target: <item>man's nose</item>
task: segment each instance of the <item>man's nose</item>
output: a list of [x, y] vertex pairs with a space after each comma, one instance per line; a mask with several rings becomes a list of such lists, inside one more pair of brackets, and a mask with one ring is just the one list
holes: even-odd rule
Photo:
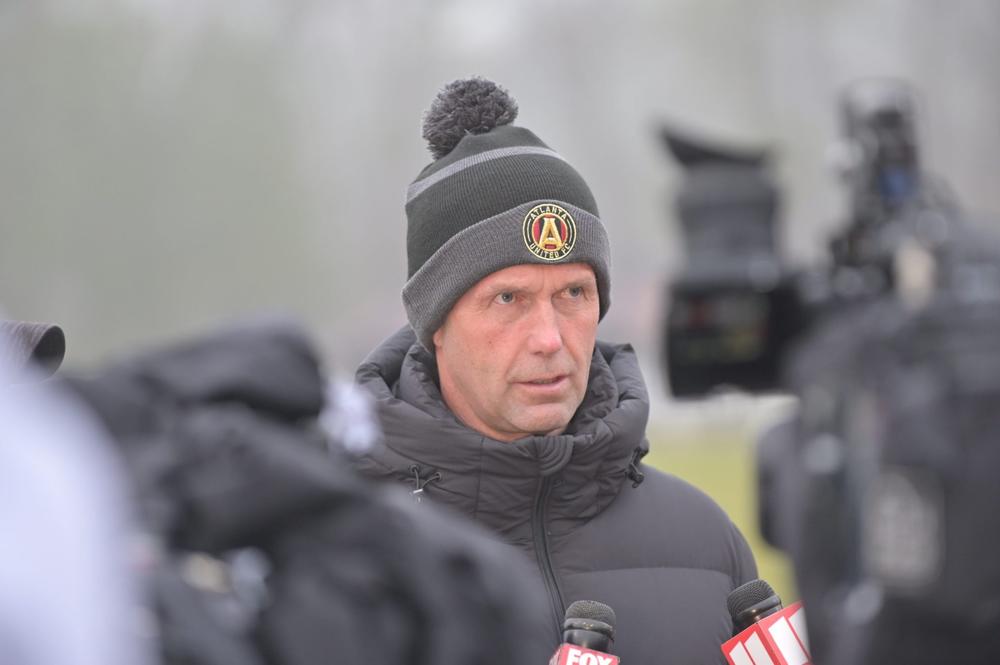
[[529, 330], [528, 343], [529, 351], [546, 355], [552, 354], [560, 350], [563, 346], [563, 342], [558, 313], [551, 303], [540, 303], [535, 307], [529, 322]]

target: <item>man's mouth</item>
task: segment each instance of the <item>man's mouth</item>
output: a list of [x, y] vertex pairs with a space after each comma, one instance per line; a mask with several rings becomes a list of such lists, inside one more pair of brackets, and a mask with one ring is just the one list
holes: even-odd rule
[[522, 382], [531, 385], [536, 385], [540, 386], [551, 385], [559, 382], [563, 380], [568, 375], [560, 375], [552, 377], [536, 379]]

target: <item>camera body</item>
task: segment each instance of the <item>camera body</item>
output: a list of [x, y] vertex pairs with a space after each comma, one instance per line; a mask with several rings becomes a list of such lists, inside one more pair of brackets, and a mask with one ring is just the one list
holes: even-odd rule
[[778, 252], [776, 216], [780, 201], [778, 189], [767, 172], [767, 155], [762, 152], [740, 152], [696, 141], [668, 129], [662, 135], [671, 152], [685, 168], [685, 182], [676, 202], [688, 262], [669, 286], [670, 309], [667, 313], [661, 354], [672, 390], [677, 397], [700, 396], [721, 385], [730, 385], [754, 392], [770, 390], [778, 385], [781, 356], [802, 324], [803, 311], [793, 276], [786, 271]]
[[838, 148], [838, 165], [850, 195], [850, 220], [830, 242], [830, 265], [792, 269], [780, 255], [778, 218], [780, 191], [768, 172], [768, 154], [764, 151], [735, 150], [692, 139], [667, 128], [662, 134], [670, 152], [684, 169], [685, 177], [676, 207], [685, 245], [686, 265], [670, 284], [661, 358], [674, 396], [696, 398], [724, 385], [758, 393], [787, 389], [784, 371], [791, 350], [817, 323], [850, 307], [892, 294], [896, 286], [896, 261], [906, 239], [926, 234], [936, 244], [955, 215], [949, 206], [931, 199], [919, 166], [913, 103], [905, 87], [882, 81], [868, 81], [848, 91], [842, 103], [844, 137]]

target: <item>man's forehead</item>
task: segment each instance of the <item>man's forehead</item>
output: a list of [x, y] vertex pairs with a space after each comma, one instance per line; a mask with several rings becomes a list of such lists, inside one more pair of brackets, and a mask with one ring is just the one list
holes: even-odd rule
[[577, 262], [562, 264], [523, 264], [507, 267], [489, 274], [474, 285], [473, 289], [479, 289], [504, 284], [532, 283], [545, 280], [559, 282], [596, 281], [595, 271], [588, 263]]

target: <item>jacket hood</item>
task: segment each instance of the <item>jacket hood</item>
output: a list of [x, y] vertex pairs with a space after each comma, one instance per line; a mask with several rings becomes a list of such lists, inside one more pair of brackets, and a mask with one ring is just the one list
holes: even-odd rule
[[593, 356], [587, 394], [564, 434], [530, 436], [511, 442], [500, 442], [462, 425], [444, 403], [436, 379], [435, 357], [419, 344], [412, 330], [406, 326], [375, 349], [357, 370], [356, 381], [376, 398], [386, 443], [360, 458], [357, 465], [366, 475], [410, 483], [411, 490], [468, 514], [516, 542], [528, 537], [522, 527], [530, 521], [541, 478], [555, 475], [550, 507], [553, 528], [561, 531], [598, 514], [611, 502], [630, 478], [637, 485], [643, 478], [636, 466], [649, 449], [645, 434], [649, 405], [648, 396], [632, 346], [597, 343]]

